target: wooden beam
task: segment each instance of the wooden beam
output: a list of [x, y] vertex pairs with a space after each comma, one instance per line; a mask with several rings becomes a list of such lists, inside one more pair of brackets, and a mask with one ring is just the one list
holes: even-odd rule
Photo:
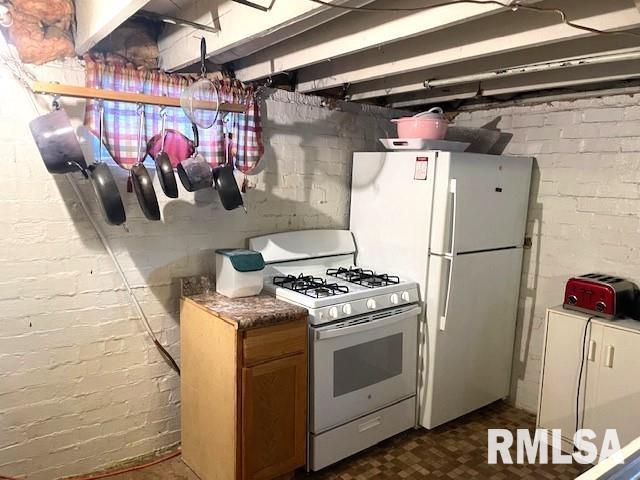
[[348, 90], [349, 99], [355, 101], [361, 101], [383, 96], [390, 96], [425, 90], [424, 80], [437, 79], [494, 70], [526, 64], [553, 61], [564, 58], [607, 52], [622, 49], [636, 47], [639, 41], [635, 38], [623, 36], [593, 36], [559, 43], [552, 46], [548, 45], [461, 62], [450, 64], [443, 66], [379, 79], [352, 85]]
[[[184, 18], [194, 22], [214, 26], [219, 30], [216, 34], [208, 33], [185, 27], [171, 27], [159, 38], [160, 62], [163, 69], [171, 71], [193, 64], [199, 59], [199, 39], [204, 36], [207, 41], [207, 56], [214, 62], [223, 63], [285, 40], [316, 26], [345, 14], [346, 10], [336, 9], [305, 0], [285, 1], [276, 1], [268, 13], [228, 0], [221, 0], [216, 3], [211, 0], [201, 0], [194, 2], [179, 14]], [[354, 6], [362, 6], [373, 0], [327, 0], [333, 3]]]
[[[461, 4], [414, 12], [391, 13], [387, 12], [371, 13], [353, 13], [331, 22], [325, 26], [311, 30], [289, 42], [283, 42], [237, 61], [234, 65], [237, 77], [243, 81], [250, 81], [358, 52], [401, 40], [406, 39], [496, 13], [505, 9], [494, 4], [481, 5], [471, 4]], [[416, 6], [416, 0], [385, 0], [375, 4], [379, 8], [399, 8]], [[426, 5], [440, 3], [440, 0], [432, 0], [420, 3]]]
[[[310, 92], [380, 78], [391, 75], [406, 73], [538, 46], [551, 44], [587, 36], [587, 32], [572, 28], [560, 22], [555, 15], [518, 10], [517, 12], [507, 12], [467, 24], [450, 28], [443, 31], [388, 45], [374, 50], [301, 69], [298, 75], [299, 80], [298, 89], [302, 92]], [[603, 30], [622, 30], [640, 26], [640, 12], [626, 0], [591, 1], [579, 0], [564, 0], [562, 7], [573, 21]]]
[[112, 32], [125, 21], [150, 1], [148, 0], [83, 0], [75, 2], [76, 8], [77, 29], [75, 43], [76, 53], [81, 56], [88, 51], [99, 42]]
[[[84, 87], [75, 85], [69, 85], [36, 81], [31, 83], [31, 89], [34, 93], [56, 95], [65, 97], [89, 99], [100, 99], [110, 101], [181, 108], [180, 98], [151, 95], [117, 91], [104, 89]], [[204, 101], [194, 101], [193, 108], [212, 110], [217, 110], [225, 112], [244, 113], [246, 109], [245, 105], [234, 103], [219, 103]]]

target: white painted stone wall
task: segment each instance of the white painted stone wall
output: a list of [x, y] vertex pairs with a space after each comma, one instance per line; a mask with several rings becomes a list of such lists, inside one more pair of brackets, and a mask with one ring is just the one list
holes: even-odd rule
[[[0, 475], [28, 475], [29, 480], [45, 480], [102, 469], [118, 462], [176, 445], [180, 438], [179, 409], [179, 379], [157, 353], [137, 317], [119, 277], [65, 177], [52, 178], [46, 171], [26, 125], [35, 115], [27, 94], [4, 70], [0, 70], [0, 156], [2, 163], [0, 185]], [[178, 200], [169, 201], [160, 194], [163, 223], [155, 223], [145, 220], [133, 194], [125, 192], [126, 173], [113, 167], [128, 213], [126, 228], [102, 225], [161, 342], [179, 358], [178, 277], [213, 273], [215, 248], [245, 246], [246, 237], [283, 230], [346, 226], [349, 200], [350, 157], [353, 150], [376, 149], [377, 138], [386, 135], [388, 110], [341, 104], [342, 111], [323, 108], [320, 99], [279, 92], [270, 94], [264, 107], [265, 171], [253, 179], [258, 186], [246, 195], [248, 212], [224, 212], [214, 191], [189, 194], [182, 189]], [[82, 85], [84, 73], [77, 62], [40, 69], [37, 76]], [[92, 189], [87, 181], [80, 180], [82, 193], [98, 215]], [[82, 102], [62, 102], [72, 115], [81, 119]]]
[[514, 365], [513, 390], [516, 405], [534, 412], [537, 407], [545, 308], [562, 303], [565, 282], [570, 276], [596, 271], [619, 275], [640, 282], [640, 94], [547, 103], [538, 105], [501, 108], [463, 113], [456, 118], [456, 124], [464, 126], [483, 126], [499, 117], [498, 128], [514, 135], [505, 153], [535, 156], [528, 220], [527, 235], [532, 237], [533, 245], [525, 254]]

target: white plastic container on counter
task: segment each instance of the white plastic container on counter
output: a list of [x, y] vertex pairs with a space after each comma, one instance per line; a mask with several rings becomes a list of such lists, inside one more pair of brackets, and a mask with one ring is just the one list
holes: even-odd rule
[[263, 287], [263, 272], [265, 264], [261, 253], [250, 250], [242, 249], [220, 249], [216, 251], [216, 291], [225, 296], [232, 298], [244, 297], [256, 295], [260, 293]]

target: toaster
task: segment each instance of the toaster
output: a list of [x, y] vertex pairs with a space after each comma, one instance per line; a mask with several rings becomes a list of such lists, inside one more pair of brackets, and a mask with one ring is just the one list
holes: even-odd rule
[[564, 305], [566, 309], [574, 310], [608, 319], [623, 317], [639, 318], [637, 305], [640, 298], [638, 287], [632, 282], [618, 277], [596, 273], [591, 273], [571, 278], [567, 281], [564, 298]]

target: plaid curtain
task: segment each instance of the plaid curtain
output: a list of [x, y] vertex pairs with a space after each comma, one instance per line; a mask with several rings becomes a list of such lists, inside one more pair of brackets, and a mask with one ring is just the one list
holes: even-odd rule
[[[200, 143], [198, 150], [213, 166], [225, 163], [225, 145], [223, 123], [226, 123], [227, 132], [232, 133], [229, 151], [237, 168], [245, 173], [249, 173], [257, 167], [264, 151], [259, 107], [253, 88], [245, 86], [237, 80], [210, 77], [218, 91], [220, 102], [242, 103], [247, 106], [245, 114], [220, 113], [214, 125], [208, 129], [198, 128]], [[142, 147], [138, 150], [138, 136], [140, 121], [137, 105], [123, 102], [103, 101], [104, 117], [103, 134], [106, 146], [114, 160], [122, 167], [128, 169], [146, 154], [147, 141], [161, 131], [160, 107], [144, 105], [145, 119]], [[109, 64], [86, 57], [86, 87], [179, 98], [183, 91], [200, 77], [185, 75], [175, 75], [117, 64]], [[182, 108], [166, 108], [166, 128], [176, 130], [193, 140], [191, 123]], [[91, 100], [86, 103], [85, 124], [95, 135], [99, 136], [99, 101]]]

